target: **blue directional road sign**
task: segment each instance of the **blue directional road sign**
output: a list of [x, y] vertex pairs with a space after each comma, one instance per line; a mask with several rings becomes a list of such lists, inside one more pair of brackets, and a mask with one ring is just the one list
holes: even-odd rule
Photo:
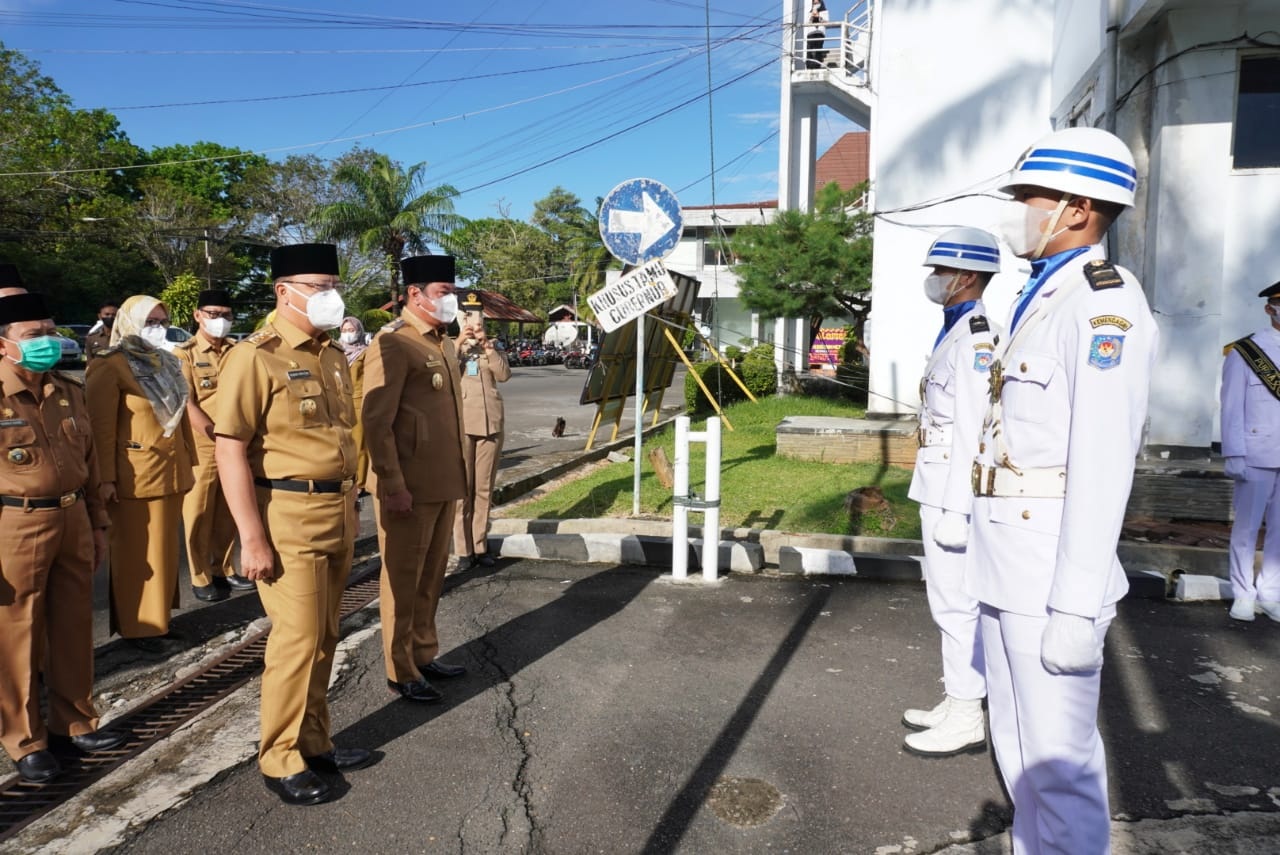
[[626, 264], [639, 265], [652, 260], [664, 258], [672, 252], [680, 239], [683, 221], [680, 204], [673, 193], [662, 184], [651, 179], [640, 178], [623, 182], [613, 189], [605, 199], [599, 214], [600, 233], [605, 245], [614, 256]]

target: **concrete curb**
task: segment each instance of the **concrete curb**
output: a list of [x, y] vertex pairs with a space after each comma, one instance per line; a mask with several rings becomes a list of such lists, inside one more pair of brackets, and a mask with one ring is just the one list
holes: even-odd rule
[[[850, 576], [879, 581], [922, 581], [922, 547], [920, 541], [820, 534], [804, 534], [752, 529], [726, 529], [721, 531], [721, 568], [736, 573], [769, 573], [810, 576]], [[490, 553], [501, 557], [647, 565], [671, 567], [671, 522], [664, 520], [588, 519], [566, 520], [525, 519], [495, 518], [489, 540]], [[1120, 544], [1119, 555], [1129, 578], [1131, 598], [1230, 599], [1229, 586], [1208, 582], [1225, 576], [1225, 551], [1205, 548], [1129, 542]], [[700, 566], [702, 527], [690, 526], [690, 574]]]

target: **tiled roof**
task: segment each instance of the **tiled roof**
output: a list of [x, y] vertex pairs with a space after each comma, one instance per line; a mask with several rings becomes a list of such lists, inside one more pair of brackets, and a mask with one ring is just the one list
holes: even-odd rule
[[869, 173], [869, 133], [865, 131], [846, 133], [839, 139], [818, 159], [815, 170], [815, 188], [820, 188], [833, 181], [837, 182], [842, 190], [849, 190], [868, 179]]

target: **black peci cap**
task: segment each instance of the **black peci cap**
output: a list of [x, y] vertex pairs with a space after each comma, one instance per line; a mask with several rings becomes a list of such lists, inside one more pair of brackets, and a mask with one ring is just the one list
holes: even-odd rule
[[273, 280], [301, 274], [339, 275], [339, 269], [336, 245], [330, 244], [311, 243], [283, 246], [273, 249], [270, 254], [271, 276]]
[[25, 284], [16, 265], [8, 263], [4, 263], [0, 262], [0, 287], [23, 287]]
[[51, 315], [46, 306], [43, 296], [36, 293], [26, 293], [0, 298], [0, 326], [18, 322], [50, 319]]
[[461, 311], [466, 312], [472, 312], [483, 311], [484, 306], [482, 300], [478, 291], [474, 289], [468, 289], [464, 292], [456, 292], [459, 296], [460, 300], [459, 305]]
[[406, 258], [400, 261], [402, 277], [405, 285], [424, 285], [434, 282], [455, 283], [455, 257], [444, 255], [426, 255]]
[[229, 307], [233, 305], [230, 296], [229, 292], [223, 289], [207, 289], [201, 291], [198, 296], [196, 307], [213, 306], [224, 306]]

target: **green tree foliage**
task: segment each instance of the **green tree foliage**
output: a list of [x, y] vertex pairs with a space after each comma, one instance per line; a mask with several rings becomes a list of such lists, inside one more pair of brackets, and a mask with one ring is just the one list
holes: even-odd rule
[[[694, 371], [686, 374], [684, 392], [686, 411], [692, 415], [711, 413], [713, 408], [693, 377], [694, 372], [700, 377], [722, 407], [747, 399], [742, 390], [718, 361], [707, 361], [693, 364]], [[774, 363], [774, 347], [769, 344], [762, 344], [753, 348], [745, 354], [735, 372], [757, 399], [773, 395], [776, 391], [776, 371]]]
[[500, 292], [520, 306], [536, 312], [549, 308], [548, 296], [556, 279], [562, 278], [564, 269], [559, 260], [555, 241], [547, 232], [528, 223], [508, 218], [484, 218], [470, 221], [453, 233], [459, 278], [474, 283], [476, 287]]
[[190, 272], [177, 275], [160, 294], [159, 298], [168, 309], [171, 323], [194, 331], [193, 313], [198, 307], [198, 295], [205, 285], [203, 281]]
[[462, 223], [454, 212], [452, 199], [457, 193], [455, 187], [445, 184], [424, 188], [426, 163], [418, 163], [406, 169], [385, 155], [377, 154], [367, 163], [346, 162], [335, 169], [334, 180], [340, 199], [317, 209], [313, 217], [320, 236], [327, 239], [352, 239], [360, 253], [375, 257], [384, 263], [392, 302], [398, 304], [400, 288], [399, 261], [407, 252], [426, 253], [433, 244], [448, 250], [451, 246], [450, 233]]
[[859, 337], [870, 307], [872, 251], [872, 216], [858, 205], [866, 192], [865, 184], [845, 192], [832, 182], [817, 193], [813, 212], [782, 210], [771, 224], [741, 227], [730, 240], [730, 251], [736, 259], [732, 269], [740, 278], [740, 298], [746, 306], [766, 317], [801, 317], [809, 319], [810, 344], [825, 317], [851, 315]]

